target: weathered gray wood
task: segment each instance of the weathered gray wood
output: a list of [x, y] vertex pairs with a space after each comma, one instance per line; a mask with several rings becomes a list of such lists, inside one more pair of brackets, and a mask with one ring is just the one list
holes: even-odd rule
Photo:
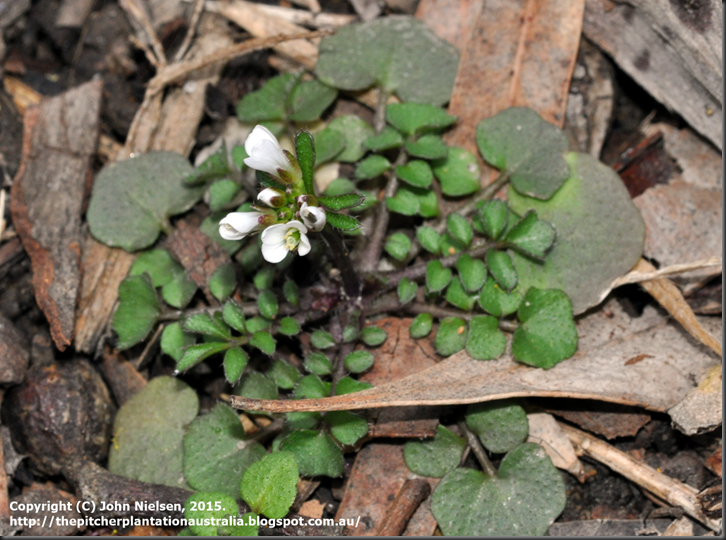
[[722, 24], [722, 3], [716, 0], [694, 0], [687, 2], [672, 0], [587, 0], [583, 28], [585, 35], [614, 58], [616, 63], [657, 100], [680, 115], [696, 130], [722, 149]]

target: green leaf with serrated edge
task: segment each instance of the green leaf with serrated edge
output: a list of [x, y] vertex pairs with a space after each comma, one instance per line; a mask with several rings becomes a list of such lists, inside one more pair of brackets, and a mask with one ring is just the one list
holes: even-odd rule
[[278, 399], [278, 390], [276, 384], [267, 376], [257, 371], [248, 371], [242, 378], [235, 389], [234, 394], [242, 397], [254, 399]]
[[427, 226], [421, 226], [416, 229], [416, 236], [419, 243], [424, 249], [436, 255], [440, 254], [441, 236], [434, 228]]
[[327, 224], [337, 229], [344, 231], [353, 231], [359, 229], [361, 226], [360, 222], [354, 217], [343, 214], [328, 212], [327, 215]]
[[240, 121], [246, 123], [257, 123], [263, 121], [284, 120], [286, 115], [286, 106], [288, 97], [300, 78], [300, 74], [287, 73], [270, 78], [261, 89], [247, 94], [240, 100], [237, 106], [237, 115]]
[[500, 400], [496, 401], [473, 404], [468, 406], [466, 414], [466, 423], [470, 430], [477, 435], [484, 446], [492, 453], [505, 453], [515, 448], [527, 439], [529, 429], [529, 425], [525, 410], [514, 400]]
[[239, 171], [243, 172], [247, 170], [247, 166], [244, 162], [245, 159], [249, 157], [243, 145], [237, 145], [232, 148], [231, 155], [232, 160], [233, 164]]
[[470, 311], [474, 306], [476, 302], [476, 297], [468, 293], [464, 288], [459, 277], [457, 276], [452, 279], [447, 289], [445, 297], [447, 302], [456, 307], [465, 311]]
[[483, 262], [477, 259], [473, 259], [469, 254], [461, 254], [458, 258], [455, 266], [458, 272], [463, 286], [468, 292], [475, 293], [481, 289], [487, 278], [487, 274], [486, 267]]
[[184, 186], [181, 180], [195, 171], [184, 156], [170, 152], [150, 152], [130, 159], [108, 163], [96, 176], [86, 216], [92, 236], [107, 245], [133, 251], [145, 248], [153, 244], [162, 230], [168, 227], [169, 217], [185, 212], [191, 208], [203, 194], [204, 186], [190, 187]]
[[176, 370], [182, 372], [187, 370], [202, 362], [207, 358], [213, 355], [224, 351], [230, 348], [233, 344], [222, 342], [210, 342], [191, 345], [185, 349], [182, 358], [176, 363]]
[[216, 211], [231, 203], [240, 191], [240, 186], [232, 180], [228, 179], [220, 179], [209, 186], [209, 207], [211, 211]]
[[551, 524], [566, 506], [566, 492], [561, 474], [554, 466], [542, 447], [532, 443], [528, 443], [518, 446], [502, 460], [496, 479], [476, 470], [459, 468], [449, 473], [440, 481], [431, 498], [431, 509], [444, 535], [449, 536], [488, 536], [497, 537], [520, 536], [543, 536]]
[[280, 450], [293, 453], [297, 461], [299, 471], [302, 476], [328, 476], [334, 478], [342, 476], [344, 465], [344, 460], [342, 452], [326, 432], [312, 430], [295, 430], [280, 443]]
[[325, 188], [324, 193], [325, 196], [334, 196], [352, 193], [356, 191], [356, 185], [351, 181], [346, 178], [338, 178], [334, 180]]
[[508, 221], [508, 206], [504, 201], [498, 200], [492, 200], [487, 202], [478, 209], [478, 213], [481, 218], [485, 234], [491, 239], [496, 240], [506, 228]]
[[293, 430], [302, 430], [313, 429], [318, 426], [322, 419], [322, 414], [317, 412], [291, 412], [285, 414], [286, 425]]
[[481, 173], [479, 164], [475, 155], [462, 148], [456, 147], [451, 147], [446, 158], [434, 161], [432, 164], [432, 169], [435, 176], [440, 182], [442, 193], [447, 196], [458, 197], [472, 194], [478, 191], [480, 186], [480, 177]]
[[118, 294], [119, 298], [119, 305], [114, 314], [112, 322], [112, 327], [119, 337], [117, 347], [120, 350], [126, 349], [144, 340], [150, 333], [161, 314], [161, 310], [155, 289], [148, 274], [127, 277], [119, 286]]
[[248, 333], [253, 334], [259, 331], [270, 329], [271, 323], [269, 320], [259, 316], [254, 317], [250, 318], [245, 322], [245, 328]]
[[469, 221], [461, 215], [454, 213], [448, 215], [447, 220], [447, 229], [450, 234], [464, 245], [468, 246], [471, 242], [473, 235], [472, 227]]
[[496, 317], [501, 317], [506, 316], [517, 311], [524, 296], [521, 284], [519, 284], [510, 292], [504, 291], [492, 277], [489, 277], [480, 292], [478, 301], [481, 308], [488, 313]]
[[237, 519], [239, 511], [237, 503], [233, 497], [225, 493], [213, 491], [201, 491], [190, 495], [185, 504], [184, 515], [189, 521], [189, 529], [195, 536], [218, 536], [222, 528], [214, 523], [221, 523], [226, 518], [230, 516]]
[[257, 331], [251, 336], [249, 343], [268, 356], [274, 354], [276, 346], [276, 342], [269, 332], [263, 331]]
[[253, 282], [257, 290], [263, 290], [271, 288], [274, 280], [275, 271], [275, 267], [271, 265], [264, 267], [257, 272], [253, 278]]
[[310, 352], [305, 356], [304, 363], [304, 367], [309, 372], [321, 376], [329, 375], [333, 370], [333, 365], [327, 356], [320, 352]]
[[452, 273], [451, 269], [443, 267], [441, 261], [437, 260], [432, 260], [427, 264], [426, 273], [426, 284], [429, 292], [438, 292], [443, 290], [450, 282], [452, 278]]
[[610, 168], [586, 154], [569, 153], [566, 158], [571, 167], [571, 176], [551, 199], [543, 201], [521, 196], [510, 188], [509, 201], [512, 209], [523, 215], [530, 209], [536, 210], [538, 218], [551, 224], [557, 230], [557, 240], [546, 256], [544, 263], [514, 252], [512, 256], [520, 278], [525, 287], [556, 288], [564, 290], [572, 300], [574, 312], [578, 314], [601, 302], [614, 280], [629, 271], [642, 256], [645, 228], [642, 218], [618, 175]]
[[360, 162], [357, 166], [355, 172], [355, 178], [361, 180], [375, 178], [390, 170], [392, 165], [388, 159], [383, 156], [377, 155], [371, 155]]
[[359, 161], [366, 152], [364, 141], [369, 137], [375, 134], [375, 130], [364, 120], [354, 115], [344, 115], [336, 118], [329, 123], [328, 128], [336, 132], [338, 137], [345, 141], [345, 149], [335, 156], [336, 161], [353, 163]]
[[572, 305], [566, 294], [560, 290], [529, 288], [518, 310], [518, 317], [522, 324], [514, 333], [512, 344], [512, 354], [519, 361], [538, 367], [549, 369], [561, 361], [572, 356], [577, 351], [578, 335], [573, 318]]
[[168, 251], [164, 249], [152, 249], [139, 254], [133, 264], [129, 272], [129, 276], [142, 275], [145, 271], [150, 276], [154, 287], [161, 287], [167, 284], [172, 279], [174, 271], [182, 267], [176, 262]]
[[394, 196], [392, 197], [385, 198], [384, 201], [388, 209], [392, 212], [408, 216], [417, 215], [420, 211], [421, 205], [418, 197], [413, 193], [410, 190], [399, 188]]
[[224, 304], [222, 312], [223, 318], [227, 325], [241, 333], [245, 333], [245, 317], [241, 306], [235, 300], [229, 300]]
[[384, 245], [384, 249], [390, 256], [399, 261], [405, 260], [411, 249], [411, 240], [403, 233], [394, 233], [388, 237]]
[[424, 159], [430, 160], [443, 159], [448, 155], [448, 147], [438, 135], [425, 135], [414, 141], [406, 141], [405, 148], [410, 155]]
[[411, 16], [388, 16], [361, 24], [354, 24], [338, 29], [335, 35], [323, 38], [320, 44], [320, 54], [315, 71], [322, 81], [344, 90], [361, 90], [377, 85], [397, 94], [402, 101], [442, 105], [449, 101], [458, 63], [458, 53], [454, 47], [439, 38], [424, 24]]
[[466, 442], [444, 426], [438, 425], [435, 437], [430, 439], [406, 442], [403, 454], [407, 468], [416, 474], [423, 476], [439, 478], [458, 467], [466, 446]]
[[300, 325], [293, 317], [285, 317], [280, 320], [278, 330], [281, 334], [289, 336], [293, 336], [298, 334], [302, 331]]
[[509, 244], [526, 255], [541, 259], [545, 258], [545, 252], [551, 247], [554, 242], [556, 234], [554, 228], [549, 224], [538, 219], [535, 211], [529, 211], [515, 226], [508, 231], [504, 239]]
[[184, 321], [184, 329], [189, 332], [194, 332], [212, 336], [222, 339], [227, 339], [231, 337], [229, 329], [226, 325], [220, 323], [213, 317], [206, 313], [199, 313], [188, 316]]
[[299, 305], [299, 293], [297, 285], [294, 281], [288, 280], [283, 284], [283, 293], [287, 301], [293, 305]]
[[374, 387], [370, 383], [359, 381], [347, 376], [342, 378], [338, 382], [336, 386], [336, 394], [338, 396], [357, 392], [365, 390]]
[[289, 120], [302, 123], [311, 122], [319, 119], [323, 113], [336, 99], [338, 92], [333, 88], [315, 79], [303, 82], [296, 85], [289, 99]]
[[272, 363], [270, 368], [267, 372], [267, 375], [276, 383], [278, 387], [286, 390], [290, 390], [294, 387], [296, 382], [300, 379], [300, 374], [295, 367], [285, 362], [275, 359]]
[[361, 350], [357, 351], [350, 352], [345, 358], [344, 361], [345, 368], [350, 372], [355, 373], [362, 373], [372, 367], [375, 361], [375, 357], [369, 352], [365, 350]]
[[184, 457], [183, 461], [184, 477], [195, 490], [219, 492], [234, 498], [239, 498], [239, 487], [242, 476], [249, 466], [263, 457], [267, 452], [259, 443], [246, 440], [245, 432], [237, 414], [227, 404], [219, 403], [207, 414], [197, 417], [189, 426], [183, 442], [184, 446]]
[[422, 188], [427, 188], [433, 183], [433, 174], [429, 165], [424, 160], [413, 160], [408, 163], [396, 167], [396, 173], [399, 179], [404, 182], [415, 187]]
[[209, 237], [216, 243], [220, 245], [229, 255], [232, 255], [241, 249], [244, 245], [244, 243], [236, 240], [224, 240], [219, 234], [219, 222], [229, 213], [225, 211], [220, 212], [215, 212], [203, 220], [202, 224], [200, 225], [199, 230]]
[[241, 377], [248, 362], [248, 356], [246, 352], [239, 347], [233, 347], [226, 352], [223, 363], [225, 378], [229, 384], [235, 385]]
[[400, 147], [404, 142], [402, 135], [397, 130], [390, 126], [385, 126], [380, 133], [371, 137], [367, 138], [364, 144], [366, 148], [374, 152], [381, 152]]
[[447, 114], [445, 110], [439, 107], [423, 103], [397, 103], [386, 106], [386, 120], [397, 129], [404, 134], [408, 136], [414, 136], [422, 133], [434, 131], [440, 131], [456, 122], [456, 117]]
[[466, 246], [459, 240], [447, 232], [442, 235], [441, 246], [441, 251], [442, 255], [454, 255], [462, 252], [466, 250]]
[[382, 345], [386, 341], [388, 336], [386, 331], [384, 329], [374, 325], [364, 328], [361, 332], [360, 338], [367, 346], [372, 347], [376, 347]]
[[332, 411], [325, 414], [325, 420], [330, 426], [330, 432], [334, 438], [343, 444], [348, 445], [353, 445], [368, 433], [368, 424], [366, 420], [354, 414], [347, 411]]
[[314, 135], [314, 145], [316, 152], [316, 161], [318, 165], [331, 161], [338, 157], [344, 150], [347, 144], [346, 140], [341, 137], [338, 130], [327, 127]]
[[250, 466], [244, 474], [240, 486], [240, 491], [242, 498], [256, 514], [262, 514], [271, 519], [281, 519], [287, 514], [295, 499], [299, 477], [299, 472], [295, 456], [291, 452], [280, 451], [265, 456]]
[[182, 488], [187, 488], [182, 472], [183, 446], [182, 441], [188, 425], [197, 416], [199, 409], [199, 401], [196, 392], [181, 380], [167, 376], [160, 376], [150, 379], [145, 387], [125, 402], [119, 409], [114, 422], [113, 431], [113, 442], [110, 446], [108, 468], [111, 473], [140, 481]]
[[307, 130], [301, 130], [297, 135], [295, 140], [297, 159], [301, 169], [302, 178], [306, 193], [311, 195], [315, 195], [314, 186], [314, 171], [316, 158], [312, 135]]
[[421, 189], [404, 186], [404, 189], [409, 189], [418, 197], [419, 203], [419, 215], [425, 218], [430, 218], [437, 217], [439, 213], [438, 199], [435, 192], [431, 189]]
[[[286, 183], [280, 181], [276, 178], [265, 172], [264, 171], [256, 170], [255, 175], [257, 182], [261, 188], [265, 188], [269, 187], [285, 191], [286, 187]], [[284, 171], [282, 172], [286, 175], [288, 180], [291, 180], [291, 174]], [[281, 169], [278, 169], [278, 174], [280, 174]]]
[[318, 198], [318, 202], [327, 209], [335, 211], [358, 206], [364, 201], [364, 197], [357, 193], [350, 193], [331, 197], [323, 196]]
[[418, 290], [418, 285], [405, 276], [399, 283], [397, 289], [399, 301], [402, 305], [406, 304], [411, 301], [416, 297]]
[[465, 348], [467, 336], [467, 326], [465, 321], [457, 317], [447, 317], [441, 320], [440, 325], [435, 338], [435, 347], [437, 352], [443, 356], [449, 356]]
[[492, 249], [486, 252], [485, 258], [487, 267], [490, 273], [500, 286], [507, 291], [513, 290], [517, 283], [517, 273], [510, 257], [506, 252]]
[[329, 395], [332, 383], [323, 381], [316, 374], [310, 374], [299, 379], [295, 386], [294, 391], [295, 397], [312, 399], [326, 397]]
[[499, 321], [494, 317], [483, 315], [479, 315], [472, 318], [469, 322], [469, 331], [467, 339], [466, 348], [467, 353], [473, 358], [477, 360], [488, 360], [497, 358], [503, 354], [505, 350], [507, 341], [506, 336], [498, 329]]
[[550, 198], [560, 187], [569, 176], [569, 168], [564, 158], [568, 145], [567, 137], [561, 129], [541, 118], [534, 110], [521, 107], [514, 107], [505, 110], [492, 117], [481, 121], [477, 128], [476, 136], [478, 147], [484, 159], [498, 169], [509, 175], [511, 184], [521, 194], [545, 200]]
[[221, 301], [223, 301], [230, 296], [236, 287], [237, 282], [236, 281], [235, 269], [232, 263], [228, 263], [221, 266], [214, 271], [209, 281], [209, 288], [214, 297]]
[[412, 338], [419, 339], [428, 336], [432, 330], [433, 322], [433, 318], [431, 314], [427, 313], [423, 313], [418, 315], [412, 320], [409, 332]]
[[311, 335], [311, 342], [314, 347], [320, 349], [326, 349], [335, 346], [335, 341], [333, 337], [329, 332], [322, 330], [315, 330]]
[[264, 317], [268, 319], [274, 319], [278, 313], [279, 307], [275, 294], [269, 290], [261, 290], [258, 295], [257, 302], [259, 313]]
[[177, 322], [173, 322], [165, 327], [161, 334], [160, 344], [161, 350], [166, 354], [172, 357], [175, 361], [179, 361], [183, 357], [184, 348], [191, 345], [195, 342], [195, 335], [184, 332], [181, 323]]
[[229, 164], [226, 143], [223, 141], [219, 149], [204, 160], [196, 169], [193, 173], [185, 177], [183, 181], [185, 185], [191, 186], [205, 183], [209, 181], [222, 178], [230, 174], [232, 171]]
[[161, 292], [163, 300], [169, 305], [178, 309], [184, 309], [190, 303], [198, 288], [195, 282], [191, 280], [184, 269], [180, 267], [173, 272], [171, 280], [163, 286]]

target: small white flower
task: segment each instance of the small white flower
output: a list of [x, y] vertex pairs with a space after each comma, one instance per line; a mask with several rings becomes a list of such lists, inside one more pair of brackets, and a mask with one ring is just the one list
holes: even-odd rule
[[264, 230], [261, 235], [262, 243], [261, 251], [265, 260], [272, 263], [279, 263], [286, 257], [287, 253], [296, 249], [301, 256], [307, 255], [311, 251], [311, 246], [307, 236], [308, 229], [303, 223], [294, 220], [286, 223], [271, 225]]
[[322, 207], [314, 206], [309, 206], [307, 202], [303, 202], [300, 208], [300, 216], [306, 227], [316, 232], [321, 232], [326, 223], [326, 212]]
[[276, 208], [285, 205], [285, 194], [281, 190], [268, 187], [262, 190], [258, 195], [257, 200], [270, 207]]
[[246, 139], [245, 144], [245, 150], [249, 157], [244, 159], [244, 163], [249, 167], [253, 169], [263, 171], [276, 177], [280, 176], [278, 169], [282, 169], [294, 174], [295, 170], [288, 158], [283, 151], [276, 137], [266, 128], [258, 124]]
[[265, 226], [264, 221], [266, 214], [256, 211], [251, 211], [247, 212], [234, 212], [229, 214], [219, 222], [219, 233], [222, 238], [226, 240], [241, 240], [251, 233], [259, 231]]

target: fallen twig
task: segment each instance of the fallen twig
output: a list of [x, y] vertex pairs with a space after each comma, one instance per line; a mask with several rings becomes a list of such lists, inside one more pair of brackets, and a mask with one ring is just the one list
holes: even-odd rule
[[145, 9], [133, 0], [120, 0], [119, 4], [127, 14], [138, 35], [138, 41], [143, 44], [148, 42], [152, 48], [154, 58], [149, 58], [152, 63], [158, 68], [163, 68], [167, 63], [165, 53], [162, 45], [156, 33]]
[[688, 263], [678, 264], [672, 265], [655, 271], [649, 272], [633, 271], [617, 279], [612, 283], [611, 288], [616, 288], [623, 285], [635, 283], [640, 283], [653, 280], [662, 277], [670, 275], [678, 274], [709, 267], [718, 267], [722, 266], [722, 257], [711, 257], [711, 258]]
[[204, 10], [205, 0], [194, 0], [193, 10], [188, 29], [182, 44], [175, 54], [174, 62], [181, 62], [184, 58], [186, 53], [189, 49], [202, 13]]
[[388, 508], [384, 517], [376, 533], [377, 536], [400, 536], [411, 517], [421, 503], [431, 493], [431, 488], [428, 481], [422, 478], [407, 478], [401, 488], [392, 504]]

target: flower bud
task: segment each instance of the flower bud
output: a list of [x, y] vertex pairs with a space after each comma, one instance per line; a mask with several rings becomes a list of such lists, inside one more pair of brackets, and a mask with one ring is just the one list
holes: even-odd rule
[[305, 226], [314, 231], [317, 232], [321, 231], [324, 227], [326, 223], [326, 212], [322, 207], [316, 206], [309, 206], [307, 202], [303, 202], [300, 208], [300, 216]]
[[284, 192], [278, 189], [268, 187], [264, 189], [259, 193], [257, 197], [258, 201], [270, 207], [275, 208], [280, 207], [284, 205], [286, 201]]

